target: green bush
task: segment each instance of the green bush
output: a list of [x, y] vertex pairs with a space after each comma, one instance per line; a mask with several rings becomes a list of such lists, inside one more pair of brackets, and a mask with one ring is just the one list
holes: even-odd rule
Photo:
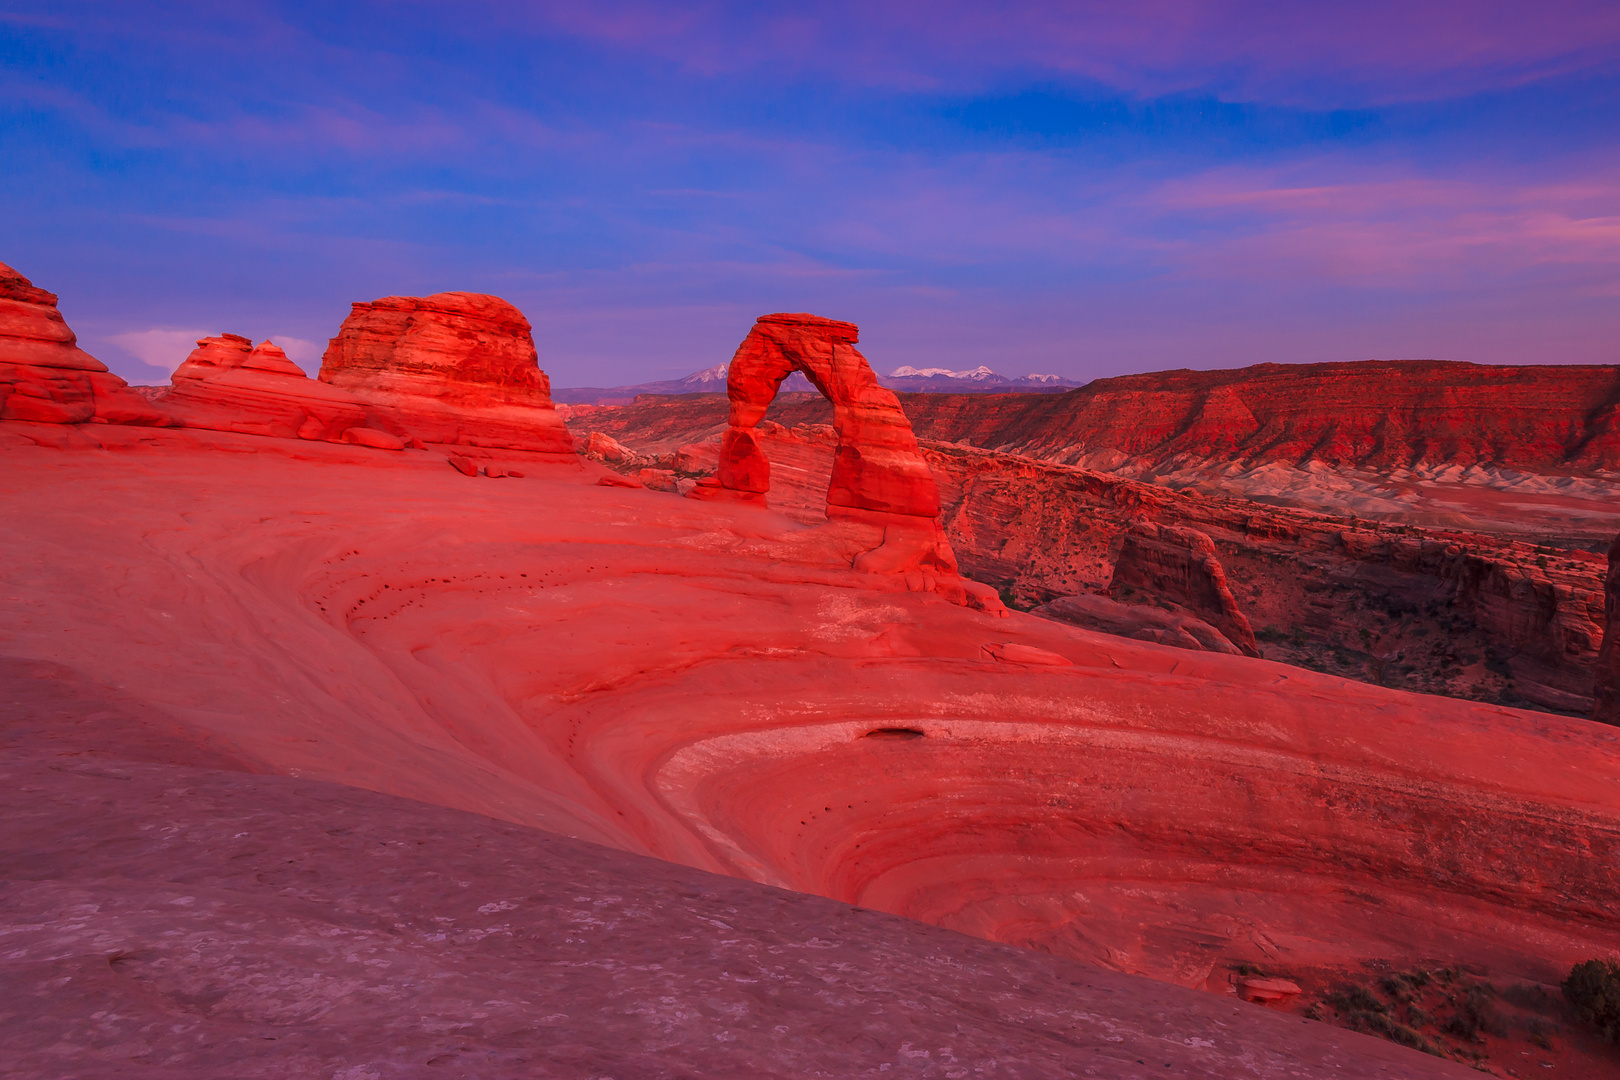
[[1564, 996], [1579, 1019], [1593, 1026], [1605, 1042], [1620, 1044], [1620, 963], [1610, 960], [1590, 960], [1575, 965], [1562, 985]]

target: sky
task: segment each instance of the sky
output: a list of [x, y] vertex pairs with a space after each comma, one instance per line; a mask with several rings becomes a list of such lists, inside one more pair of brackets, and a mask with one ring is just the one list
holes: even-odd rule
[[555, 386], [609, 386], [672, 378], [725, 361], [759, 313], [803, 310], [860, 324], [862, 349], [880, 371], [908, 365], [1092, 377], [1174, 368], [1427, 357], [1494, 363], [1620, 363], [1620, 4], [1613, 0], [1289, 2], [1162, 0], [1050, 3], [885, 2], [749, 3], [96, 3], [0, 1], [0, 259], [55, 293], [84, 347], [133, 383], [163, 382], [200, 334], [272, 337], [311, 373], [353, 301], [456, 290], [496, 293], [524, 310]]

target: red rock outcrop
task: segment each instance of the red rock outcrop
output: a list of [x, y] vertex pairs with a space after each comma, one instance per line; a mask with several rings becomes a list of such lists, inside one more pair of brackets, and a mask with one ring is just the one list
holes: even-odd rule
[[866, 572], [915, 575], [930, 591], [937, 589], [992, 611], [1003, 610], [995, 591], [960, 578], [956, 560], [940, 527], [938, 491], [894, 392], [881, 386], [865, 358], [854, 346], [859, 337], [856, 325], [807, 314], [779, 313], [760, 317], [736, 352], [727, 371], [729, 422], [720, 442], [716, 473], [688, 492], [688, 497], [764, 505], [770, 486], [771, 465], [761, 448], [759, 426], [783, 381], [798, 370], [831, 402], [836, 443], [826, 496], [826, 516], [882, 529], [882, 543], [854, 558], [855, 568]]
[[1620, 725], [1620, 535], [1617, 535], [1608, 552], [1608, 566], [1604, 584], [1604, 627], [1601, 646], [1596, 665], [1594, 720], [1606, 723]]
[[1192, 528], [1136, 521], [1124, 532], [1109, 587], [1112, 596], [1139, 589], [1186, 607], [1220, 630], [1227, 640], [1248, 656], [1260, 655], [1250, 623], [1238, 607], [1229, 588], [1214, 545], [1209, 536]]
[[169, 419], [93, 357], [77, 347], [77, 338], [58, 311], [56, 295], [37, 287], [12, 268], [0, 262], [0, 419], [72, 425], [96, 420], [113, 424], [168, 425]]
[[386, 297], [370, 303], [356, 303], [324, 354], [319, 380], [353, 395], [368, 408], [374, 425], [427, 442], [554, 453], [572, 453], [572, 441], [550, 398], [548, 380], [539, 367], [530, 324], [514, 306], [495, 296], [451, 291], [426, 297]]
[[1480, 464], [1538, 471], [1620, 471], [1620, 366], [1492, 366], [1450, 361], [1369, 361], [1299, 365], [1264, 364], [1228, 371], [1174, 371], [1100, 379], [1067, 393], [1048, 395], [904, 395], [906, 409], [919, 436], [1009, 451], [1070, 464], [1104, 450], [1159, 461], [1180, 457], [1240, 462], [1271, 461], [1387, 469], [1430, 463], [1465, 466]]
[[233, 333], [198, 340], [197, 347], [171, 376], [171, 388], [160, 400], [163, 406], [186, 426], [274, 437], [337, 440], [349, 429], [366, 427], [368, 413], [360, 401], [345, 391], [310, 378], [269, 340], [255, 347], [251, 340]]
[[933, 519], [939, 512], [938, 494], [931, 474], [919, 455], [911, 427], [893, 392], [880, 385], [865, 358], [853, 347], [859, 336], [856, 325], [805, 314], [774, 314], [760, 317], [736, 352], [728, 370], [729, 426], [722, 440], [716, 482], [722, 491], [747, 501], [760, 501], [769, 488], [770, 464], [760, 451], [754, 431], [786, 377], [797, 369], [833, 404], [833, 423], [839, 439], [826, 501], [830, 517], [856, 510]]

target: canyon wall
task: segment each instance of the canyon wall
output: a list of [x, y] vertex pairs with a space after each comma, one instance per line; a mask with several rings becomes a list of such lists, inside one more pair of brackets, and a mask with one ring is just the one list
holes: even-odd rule
[[1595, 704], [1592, 719], [1620, 726], [1620, 535], [1617, 535], [1609, 550], [1607, 572], [1604, 581], [1604, 616], [1602, 641], [1597, 662]]
[[1299, 464], [1310, 462], [1384, 470], [1433, 463], [1459, 466], [1488, 465], [1533, 471], [1620, 472], [1620, 366], [1491, 366], [1449, 361], [1368, 361], [1301, 365], [1266, 364], [1228, 371], [1173, 371], [1100, 379], [1068, 393], [1051, 395], [906, 395], [905, 406], [920, 437], [1002, 449], [1033, 457], [1072, 463], [1104, 451], [1161, 461], [1178, 458]]

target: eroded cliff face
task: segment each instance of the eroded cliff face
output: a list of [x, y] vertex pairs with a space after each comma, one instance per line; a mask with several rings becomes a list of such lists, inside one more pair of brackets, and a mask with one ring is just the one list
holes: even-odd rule
[[168, 424], [166, 416], [128, 388], [127, 384], [93, 357], [77, 347], [77, 338], [57, 309], [58, 296], [37, 287], [12, 268], [0, 262], [0, 419], [56, 424], [75, 424], [93, 421], [143, 425]]
[[1465, 531], [1396, 526], [1194, 494], [1005, 454], [924, 442], [924, 452], [940, 480], [945, 524], [965, 571], [1000, 587], [1027, 606], [1064, 596], [1106, 590], [1132, 520], [1187, 527], [1210, 536], [1236, 601], [1255, 627], [1264, 655], [1350, 677], [1438, 693], [1528, 702], [1565, 712], [1586, 713], [1590, 708], [1603, 615], [1600, 559], [1585, 551], [1561, 550]]
[[1061, 395], [905, 395], [905, 405], [920, 436], [1075, 464], [1105, 452], [1157, 462], [1180, 459], [1251, 463], [1268, 461], [1388, 470], [1433, 463], [1462, 467], [1485, 465], [1541, 471], [1620, 471], [1620, 368], [1612, 366], [1491, 366], [1449, 361], [1370, 361], [1307, 365], [1267, 364], [1227, 371], [1171, 371], [1098, 380]]
[[1601, 722], [1620, 725], [1620, 535], [1617, 535], [1608, 553], [1608, 566], [1604, 584], [1604, 629], [1597, 665], [1595, 703], [1592, 718]]
[[1136, 521], [1123, 533], [1108, 591], [1113, 594], [1139, 589], [1182, 604], [1216, 628], [1238, 649], [1248, 656], [1260, 656], [1250, 624], [1232, 595], [1211, 537], [1192, 528]]
[[530, 324], [514, 306], [495, 296], [451, 291], [426, 297], [387, 297], [368, 303], [356, 303], [324, 354], [319, 380], [352, 395], [370, 409], [375, 422], [429, 442], [557, 453], [572, 452], [572, 441], [550, 398], [549, 381], [539, 367]]

